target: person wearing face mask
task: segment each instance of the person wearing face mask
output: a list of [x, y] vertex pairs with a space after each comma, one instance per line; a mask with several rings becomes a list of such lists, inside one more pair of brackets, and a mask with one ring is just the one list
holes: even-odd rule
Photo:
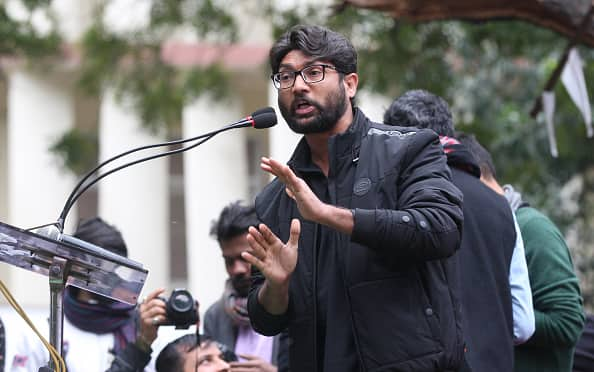
[[[158, 328], [167, 321], [165, 303], [157, 297], [163, 295], [164, 289], [151, 291], [139, 305], [131, 305], [113, 300], [73, 286], [67, 286], [64, 291], [63, 306], [64, 313], [63, 334], [63, 357], [69, 372], [135, 372], [144, 371], [151, 358], [153, 343], [157, 336]], [[120, 256], [127, 257], [127, 246], [120, 231], [114, 226], [109, 224], [99, 217], [81, 220], [73, 236], [77, 238], [98, 246]], [[46, 348], [40, 343], [38, 343], [18, 360], [13, 361], [12, 371], [17, 371], [20, 366], [41, 358], [44, 366], [49, 358]], [[44, 358], [36, 357], [43, 354]]]
[[263, 336], [255, 332], [251, 326], [247, 311], [247, 298], [251, 282], [251, 265], [241, 257], [241, 253], [249, 248], [246, 235], [250, 226], [257, 226], [259, 222], [256, 216], [254, 206], [243, 206], [240, 201], [235, 201], [224, 208], [220, 214], [218, 220], [214, 221], [211, 230], [211, 236], [217, 239], [225, 262], [225, 266], [229, 277], [225, 284], [225, 289], [222, 297], [207, 310], [204, 317], [204, 335], [227, 345], [239, 356], [240, 361], [236, 362], [236, 366], [249, 368], [254, 371], [271, 372], [277, 372], [277, 361], [279, 346], [279, 337], [271, 337]]

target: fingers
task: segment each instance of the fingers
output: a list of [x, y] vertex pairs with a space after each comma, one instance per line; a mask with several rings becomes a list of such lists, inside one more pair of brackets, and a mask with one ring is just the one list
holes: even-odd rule
[[287, 194], [291, 199], [296, 200], [295, 195], [287, 186], [285, 189], [285, 190]]
[[162, 294], [164, 293], [165, 289], [161, 288], [159, 288], [149, 293], [143, 300], [142, 304], [146, 304], [156, 299]]
[[271, 158], [263, 157], [262, 156], [260, 165], [263, 170], [272, 174], [280, 178], [283, 183], [291, 182], [291, 183], [295, 182], [296, 176], [293, 172], [290, 167], [286, 165]]
[[256, 368], [261, 366], [262, 364], [262, 360], [256, 358], [256, 359], [251, 360], [247, 361], [235, 362], [231, 362], [230, 365], [232, 367], [232, 371], [254, 371], [259, 370], [257, 371], [261, 370]]
[[296, 195], [301, 189], [300, 178], [292, 171], [290, 167], [271, 158], [263, 157], [261, 159], [261, 168], [265, 171], [272, 174], [277, 177], [278, 177], [280, 181], [284, 183], [286, 187], [286, 192], [288, 196], [294, 200], [296, 200]]
[[260, 224], [257, 229], [251, 226], [248, 231], [250, 238], [251, 236], [259, 246], [253, 247], [257, 249], [261, 247], [264, 251], [269, 246], [274, 244], [278, 244], [280, 241], [276, 235], [264, 224]]
[[235, 372], [255, 372], [259, 370], [257, 369], [256, 369], [252, 366], [246, 366], [244, 363], [240, 362], [233, 362], [229, 363], [229, 365], [231, 367], [230, 371]]
[[249, 354], [247, 354], [239, 353], [238, 356], [248, 361], [251, 360], [259, 359], [258, 356], [253, 355]]
[[142, 310], [141, 309], [140, 315], [142, 319], [154, 319], [155, 317], [159, 317], [161, 321], [162, 320], [164, 319], [166, 315], [166, 310], [165, 305], [162, 300], [157, 300], [163, 304], [156, 303], [152, 306], [148, 306]]
[[273, 174], [275, 176], [277, 176], [277, 174], [275, 174], [271, 166], [270, 165], [270, 159], [262, 156], [260, 166], [263, 171]]
[[271, 245], [276, 244], [280, 242], [280, 239], [264, 224], [260, 224], [259, 226], [259, 230], [262, 236], [265, 243], [264, 245], [269, 244], [267, 245]]
[[140, 335], [147, 343], [151, 344], [157, 336], [157, 328], [166, 320], [166, 312], [165, 303], [158, 296], [164, 292], [164, 289], [160, 288], [150, 293], [140, 306], [139, 308], [140, 324]]
[[264, 266], [264, 262], [259, 259], [248, 252], [246, 251], [245, 251], [241, 253], [241, 257], [246, 261], [258, 269], [258, 270], [263, 271]]
[[264, 246], [265, 245], [265, 241], [261, 233], [254, 227], [249, 227], [248, 230], [247, 240], [249, 245], [250, 245], [251, 251], [250, 253], [254, 256], [260, 258], [258, 259], [263, 259], [266, 254], [266, 250]]
[[147, 296], [143, 302], [148, 302], [153, 299], [158, 297], [160, 295], [166, 290], [162, 288], [160, 288], [153, 291], [148, 295]]
[[291, 221], [290, 234], [288, 244], [292, 246], [298, 246], [299, 237], [300, 233], [300, 222], [298, 219], [294, 219]]

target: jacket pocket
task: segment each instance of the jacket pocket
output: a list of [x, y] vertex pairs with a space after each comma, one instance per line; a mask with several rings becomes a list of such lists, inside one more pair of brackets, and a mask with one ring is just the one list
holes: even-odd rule
[[360, 349], [365, 370], [375, 370], [387, 366], [418, 359], [415, 364], [434, 363], [435, 354], [440, 353], [442, 349], [439, 339], [439, 321], [423, 290], [416, 270], [409, 270], [396, 277], [361, 283], [350, 288], [349, 292], [353, 314], [354, 330]]

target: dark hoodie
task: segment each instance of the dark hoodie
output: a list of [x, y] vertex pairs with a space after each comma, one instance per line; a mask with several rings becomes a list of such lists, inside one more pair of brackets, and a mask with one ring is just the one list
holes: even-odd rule
[[516, 238], [512, 212], [505, 199], [480, 182], [480, 169], [473, 156], [464, 146], [454, 139], [441, 137], [441, 142], [452, 172], [453, 182], [462, 192], [464, 197], [463, 209], [464, 221], [461, 246], [457, 255], [459, 260], [463, 332], [466, 345], [466, 360], [473, 371], [490, 372], [513, 371], [513, 319], [511, 295], [509, 283], [509, 271]]

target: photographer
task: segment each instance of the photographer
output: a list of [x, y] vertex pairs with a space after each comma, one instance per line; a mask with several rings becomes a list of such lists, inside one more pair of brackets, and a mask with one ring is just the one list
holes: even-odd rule
[[121, 352], [116, 354], [113, 362], [107, 372], [135, 372], [145, 370], [151, 358], [153, 343], [157, 337], [158, 327], [168, 325], [176, 326], [176, 329], [186, 329], [192, 325], [198, 326], [198, 314], [197, 303], [188, 291], [181, 289], [174, 290], [168, 299], [162, 298], [163, 289], [159, 289], [151, 293], [138, 307], [138, 330], [135, 342], [128, 344]]
[[152, 350], [151, 345], [157, 336], [158, 328], [166, 318], [166, 303], [158, 297], [165, 291], [162, 289], [158, 289], [145, 298], [138, 308], [138, 314], [137, 318], [138, 324], [138, 330], [136, 334], [136, 338], [134, 342], [129, 342], [120, 352], [116, 354], [111, 366], [106, 372], [130, 372], [143, 371], [145, 366], [150, 362]]
[[206, 312], [204, 318], [204, 335], [229, 346], [240, 357], [240, 361], [233, 364], [233, 368], [244, 368], [252, 371], [267, 372], [276, 372], [279, 358], [279, 336], [271, 337], [263, 336], [255, 332], [251, 326], [247, 312], [247, 297], [251, 281], [251, 265], [241, 257], [241, 252], [250, 249], [246, 238], [249, 226], [257, 226], [259, 222], [253, 206], [244, 206], [238, 200], [225, 207], [220, 214], [218, 220], [213, 222], [210, 234], [218, 241], [229, 277], [225, 284], [225, 289], [221, 299], [212, 305]]
[[[167, 307], [170, 302], [160, 297], [164, 294], [164, 289], [158, 289], [150, 293], [139, 306], [125, 304], [69, 285], [64, 291], [63, 356], [69, 372], [136, 372], [143, 371], [151, 359], [152, 345], [156, 337], [159, 326], [173, 323], [180, 324], [167, 317]], [[98, 217], [80, 222], [74, 236], [122, 256], [127, 257], [127, 247], [120, 232], [113, 226], [108, 224]], [[191, 324], [197, 323], [197, 308], [191, 296], [183, 296], [178, 299], [191, 303], [194, 314]], [[34, 355], [38, 352], [48, 357], [46, 350], [39, 343], [40, 350], [30, 350]]]

